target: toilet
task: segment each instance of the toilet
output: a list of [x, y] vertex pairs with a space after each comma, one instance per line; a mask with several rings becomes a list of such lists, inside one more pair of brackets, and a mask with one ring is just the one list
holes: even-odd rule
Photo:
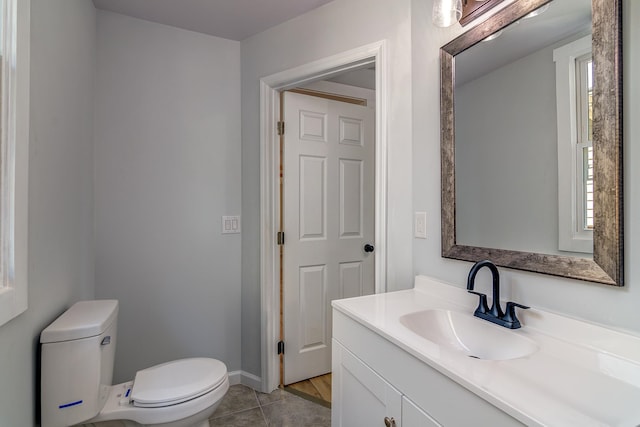
[[79, 301], [66, 311], [41, 333], [41, 427], [66, 427], [76, 425], [103, 427], [161, 426], [166, 427], [209, 427], [208, 419], [218, 406], [229, 388], [227, 368], [221, 361], [209, 358], [188, 358], [157, 365], [137, 372], [134, 380], [112, 386], [117, 330], [118, 301], [114, 300]]

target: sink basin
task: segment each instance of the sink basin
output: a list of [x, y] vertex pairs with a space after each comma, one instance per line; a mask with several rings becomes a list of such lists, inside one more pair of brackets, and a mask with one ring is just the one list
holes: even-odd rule
[[470, 357], [488, 360], [505, 360], [525, 357], [537, 351], [538, 347], [535, 342], [510, 330], [475, 317], [473, 315], [454, 311], [434, 309], [411, 313], [400, 317], [400, 323], [413, 332], [434, 343], [452, 350], [462, 352]]

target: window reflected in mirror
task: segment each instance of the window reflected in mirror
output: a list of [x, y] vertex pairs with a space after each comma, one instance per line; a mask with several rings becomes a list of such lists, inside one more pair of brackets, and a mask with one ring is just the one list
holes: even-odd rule
[[591, 36], [587, 35], [576, 40], [561, 45], [553, 50], [555, 70], [557, 134], [558, 176], [558, 246], [560, 251], [593, 254], [594, 206], [593, 118], [593, 69]]

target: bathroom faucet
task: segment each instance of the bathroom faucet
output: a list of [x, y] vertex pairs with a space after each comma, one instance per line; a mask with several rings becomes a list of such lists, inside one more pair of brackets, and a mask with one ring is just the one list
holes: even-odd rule
[[[475, 316], [507, 328], [514, 329], [520, 328], [521, 325], [515, 314], [515, 306], [524, 309], [528, 309], [529, 307], [513, 302], [507, 302], [506, 311], [503, 312], [500, 305], [500, 294], [499, 272], [495, 264], [488, 260], [482, 260], [473, 265], [469, 273], [467, 283], [467, 288], [468, 292], [479, 296], [479, 304], [474, 313]], [[492, 305], [489, 309], [487, 302], [487, 295], [474, 291], [475, 282], [475, 278], [479, 270], [484, 267], [489, 268], [492, 274]]]

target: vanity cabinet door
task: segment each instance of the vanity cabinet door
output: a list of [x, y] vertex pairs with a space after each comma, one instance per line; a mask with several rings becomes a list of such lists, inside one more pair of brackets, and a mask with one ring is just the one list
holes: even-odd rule
[[402, 399], [402, 426], [405, 427], [443, 427], [426, 413], [415, 405], [412, 401], [403, 396]]
[[350, 352], [334, 340], [333, 345], [332, 402], [332, 427], [402, 427], [402, 394]]

